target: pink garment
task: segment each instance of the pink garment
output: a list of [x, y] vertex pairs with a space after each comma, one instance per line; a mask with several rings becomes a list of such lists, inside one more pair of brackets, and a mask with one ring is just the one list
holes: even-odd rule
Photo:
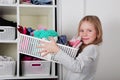
[[82, 44], [81, 43], [81, 38], [79, 37], [74, 37], [69, 41], [69, 45], [75, 48], [78, 48], [78, 45]]
[[25, 26], [23, 29], [23, 34], [27, 34], [27, 28]]

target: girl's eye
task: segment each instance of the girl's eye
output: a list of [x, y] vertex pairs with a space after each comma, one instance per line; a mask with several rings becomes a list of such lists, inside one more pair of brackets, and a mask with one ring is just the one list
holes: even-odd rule
[[80, 30], [80, 32], [84, 32], [84, 30]]
[[87, 30], [90, 32], [92, 32], [92, 30]]

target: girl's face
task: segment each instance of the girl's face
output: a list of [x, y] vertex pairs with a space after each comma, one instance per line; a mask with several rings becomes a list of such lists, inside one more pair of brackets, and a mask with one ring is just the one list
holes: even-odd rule
[[87, 44], [86, 45], [91, 43], [95, 40], [97, 35], [96, 36], [96, 31], [94, 25], [89, 22], [85, 21], [81, 24], [80, 28], [79, 32], [80, 30], [79, 35], [80, 36], [83, 43], [83, 44]]

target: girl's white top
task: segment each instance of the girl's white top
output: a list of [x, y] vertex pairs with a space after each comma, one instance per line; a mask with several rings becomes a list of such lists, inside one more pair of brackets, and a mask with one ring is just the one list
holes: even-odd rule
[[72, 58], [64, 52], [61, 50], [55, 55], [55, 59], [59, 61], [58, 62], [62, 64], [62, 65], [68, 69], [68, 73], [67, 76], [64, 77], [66, 77], [65, 80], [93, 80], [95, 75], [97, 65], [98, 61], [99, 54], [98, 47], [99, 46], [95, 45], [91, 44], [92, 45], [89, 45], [83, 49], [83, 51], [75, 58], [77, 59]]

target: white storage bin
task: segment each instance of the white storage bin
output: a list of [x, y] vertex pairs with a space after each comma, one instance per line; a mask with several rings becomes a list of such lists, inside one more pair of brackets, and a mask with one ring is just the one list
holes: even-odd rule
[[15, 38], [15, 27], [7, 26], [0, 26], [0, 40], [14, 40]]
[[[56, 62], [57, 62], [54, 57], [54, 55], [50, 54], [49, 54], [44, 57], [42, 57], [40, 53], [37, 52], [40, 52], [41, 49], [36, 47], [40, 45], [41, 45], [40, 42], [41, 39], [30, 36], [23, 34], [18, 35], [20, 36], [19, 41], [19, 51], [20, 53], [29, 55], [35, 57], [40, 58], [51, 61]], [[78, 49], [67, 46], [61, 44], [57, 44], [60, 48], [61, 49], [65, 52], [71, 57], [75, 58], [77, 53]]]
[[0, 0], [0, 4], [15, 4], [16, 0]]
[[32, 75], [37, 76], [46, 75], [50, 75], [50, 62], [48, 61], [21, 61], [22, 67], [21, 66], [22, 70], [22, 75], [25, 76], [34, 76]]
[[15, 76], [15, 68], [16, 62], [14, 61], [0, 61], [0, 77], [7, 76]]

